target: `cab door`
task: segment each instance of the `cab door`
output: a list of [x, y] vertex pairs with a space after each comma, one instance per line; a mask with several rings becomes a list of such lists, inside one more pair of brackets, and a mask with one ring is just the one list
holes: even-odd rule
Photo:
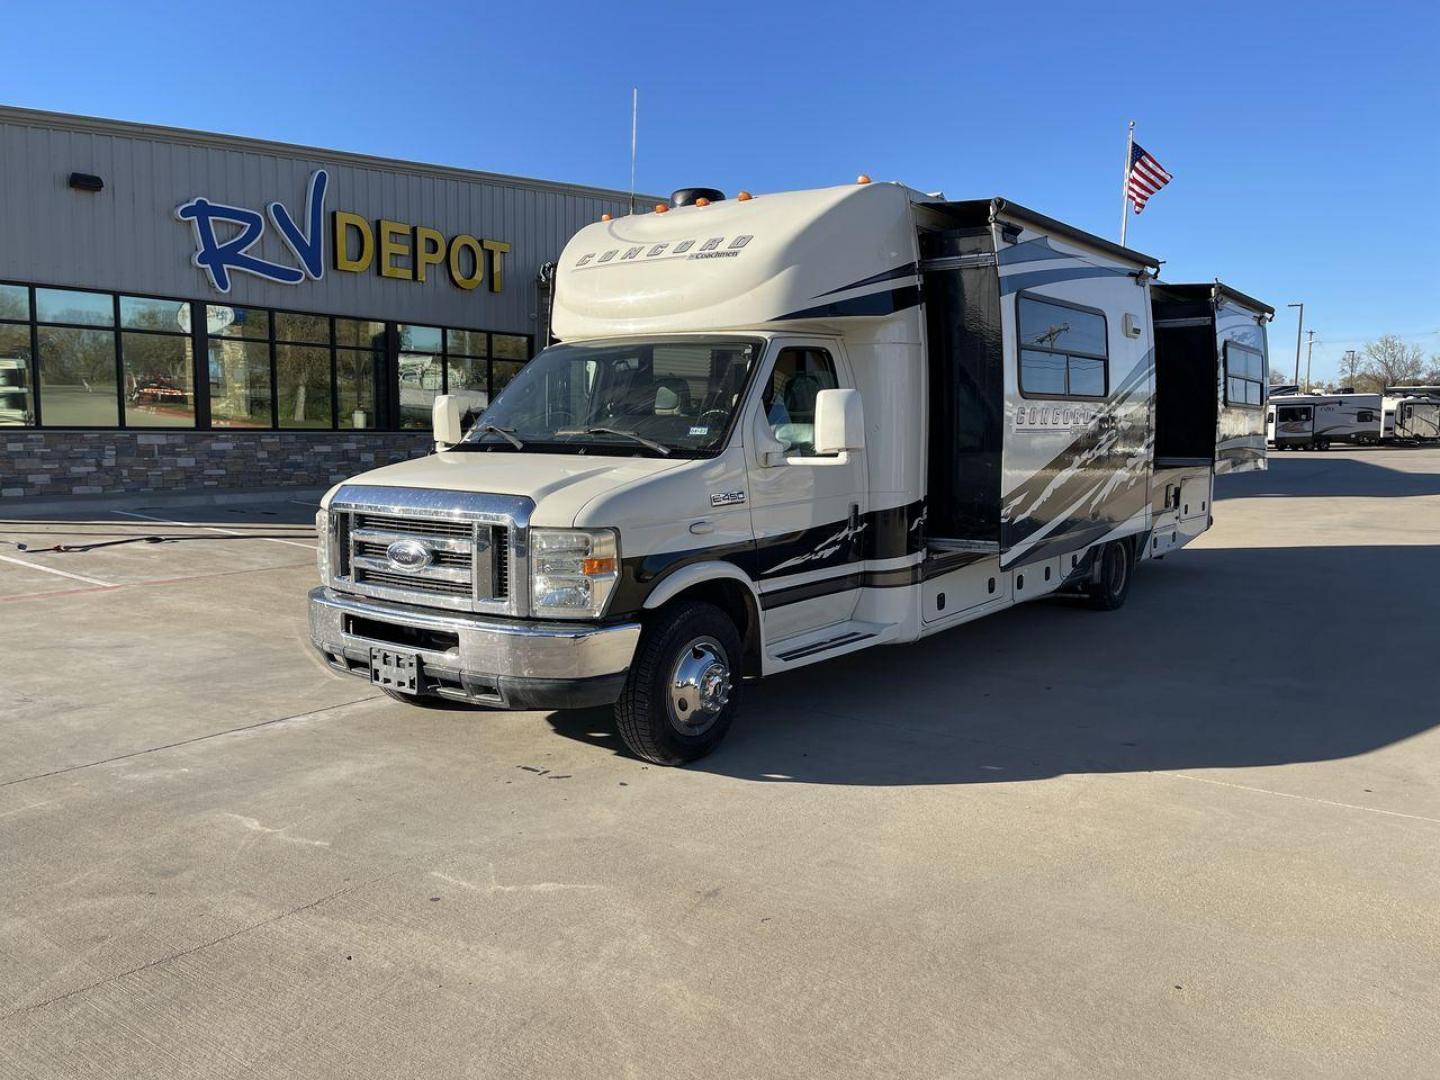
[[[795, 337], [774, 340], [763, 368], [759, 393], [752, 395], [747, 416], [747, 470], [752, 522], [756, 539], [756, 578], [762, 594], [766, 640], [773, 641], [845, 621], [853, 616], [859, 596], [868, 496], [865, 451], [818, 455], [814, 445], [815, 402], [820, 390], [856, 387], [841, 345], [833, 339]], [[772, 460], [762, 460], [768, 448]]]

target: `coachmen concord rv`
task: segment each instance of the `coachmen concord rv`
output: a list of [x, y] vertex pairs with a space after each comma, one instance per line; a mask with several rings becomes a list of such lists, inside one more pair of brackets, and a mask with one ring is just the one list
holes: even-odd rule
[[1286, 394], [1272, 393], [1266, 411], [1267, 443], [1277, 449], [1328, 449], [1332, 442], [1344, 442], [1362, 445], [1376, 445], [1382, 440], [1382, 400], [1380, 394]]
[[895, 184], [862, 184], [726, 200], [718, 192], [689, 188], [658, 212], [592, 224], [575, 235], [557, 264], [551, 345], [531, 360], [466, 433], [456, 399], [435, 402], [436, 454], [360, 475], [330, 490], [319, 514], [321, 586], [310, 594], [312, 640], [328, 663], [409, 702], [441, 697], [518, 710], [615, 704], [618, 728], [631, 751], [660, 764], [691, 761], [716, 747], [733, 719], [744, 681], [881, 645], [909, 642], [1031, 599], [1064, 591], [1104, 611], [1124, 604], [1137, 562], [1183, 547], [1212, 523], [1214, 475], [1265, 468], [1266, 322], [1272, 309], [1221, 284], [1160, 285], [1155, 260], [1001, 199], [951, 202]]

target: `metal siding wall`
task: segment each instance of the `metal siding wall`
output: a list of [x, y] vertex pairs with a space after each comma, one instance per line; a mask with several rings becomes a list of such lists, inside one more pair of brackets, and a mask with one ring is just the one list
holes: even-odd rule
[[[527, 334], [535, 332], [535, 278], [541, 264], [555, 258], [574, 231], [606, 212], [623, 215], [629, 205], [623, 196], [608, 199], [592, 191], [565, 192], [511, 183], [368, 165], [324, 156], [291, 156], [238, 143], [234, 148], [185, 142], [178, 137], [96, 131], [0, 116], [0, 279], [73, 286], [427, 324], [482, 328]], [[197, 195], [261, 211], [272, 201], [282, 202], [299, 220], [310, 174], [323, 165], [331, 175], [325, 215], [327, 272], [322, 280], [287, 286], [234, 272], [229, 296], [214, 290], [204, 272], [190, 264], [194, 249], [192, 226], [174, 218], [175, 207]], [[489, 279], [470, 293], [453, 286], [444, 265], [431, 268], [427, 283], [382, 278], [374, 267], [362, 274], [334, 271], [330, 213], [340, 208], [374, 220], [383, 218], [439, 229], [448, 239], [459, 233], [508, 242], [503, 293], [489, 292]], [[297, 262], [268, 222], [265, 236], [251, 253], [292, 266]], [[96, 173], [106, 181], [100, 194], [72, 191], [66, 184], [71, 171]]]

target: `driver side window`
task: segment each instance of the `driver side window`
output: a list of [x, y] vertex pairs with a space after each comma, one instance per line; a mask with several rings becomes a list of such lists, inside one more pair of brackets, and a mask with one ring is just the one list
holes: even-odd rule
[[838, 388], [839, 384], [834, 361], [826, 350], [813, 347], [787, 347], [782, 350], [776, 360], [762, 398], [762, 403], [773, 434], [784, 445], [787, 456], [815, 456], [814, 435], [816, 397], [821, 390]]

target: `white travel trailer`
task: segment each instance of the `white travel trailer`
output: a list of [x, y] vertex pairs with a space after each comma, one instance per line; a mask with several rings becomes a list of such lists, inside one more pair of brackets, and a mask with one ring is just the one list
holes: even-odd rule
[[1440, 439], [1440, 386], [1386, 386], [1384, 398], [1383, 439], [1405, 442], [1420, 442]]
[[312, 637], [326, 662], [410, 701], [441, 697], [512, 709], [614, 705], [625, 743], [648, 761], [679, 764], [709, 752], [728, 730], [744, 680], [928, 635], [1061, 590], [1108, 610], [1124, 603], [1137, 561], [1181, 547], [1211, 524], [1214, 474], [1265, 468], [1266, 306], [1221, 285], [1157, 285], [1156, 261], [998, 198], [954, 203], [894, 184], [863, 184], [727, 200], [705, 188], [677, 192], [673, 209], [589, 225], [566, 246], [556, 273], [553, 325], [559, 339], [516, 376], [468, 433], [462, 433], [457, 401], [435, 403], [436, 454], [355, 477], [330, 491], [319, 518], [322, 586], [310, 594]]
[[1325, 450], [1335, 441], [1374, 446], [1382, 440], [1382, 400], [1379, 394], [1271, 394], [1266, 412], [1267, 443], [1277, 449], [1295, 448]]

